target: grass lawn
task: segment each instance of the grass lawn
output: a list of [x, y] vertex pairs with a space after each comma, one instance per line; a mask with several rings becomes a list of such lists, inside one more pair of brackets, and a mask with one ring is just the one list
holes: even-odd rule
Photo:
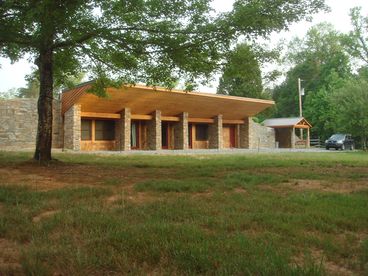
[[368, 275], [368, 153], [292, 153], [213, 156], [105, 156], [60, 153], [53, 156], [59, 160], [45, 168], [28, 161], [32, 153], [0, 152], [0, 275], [72, 275], [139, 274], [190, 275], [194, 274], [283, 275]]

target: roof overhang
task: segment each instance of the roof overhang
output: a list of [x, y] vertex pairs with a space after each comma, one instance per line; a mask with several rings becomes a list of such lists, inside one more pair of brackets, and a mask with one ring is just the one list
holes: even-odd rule
[[118, 89], [114, 88], [106, 88], [108, 98], [102, 98], [87, 92], [91, 88], [91, 84], [86, 85], [78, 87], [63, 93], [62, 98], [63, 106], [62, 110], [64, 114], [69, 108], [75, 104], [81, 105], [81, 112], [86, 113], [90, 112], [99, 113], [119, 113], [125, 108], [130, 108], [132, 114], [136, 114], [147, 115], [152, 113], [156, 110], [160, 110], [163, 116], [176, 116], [183, 112], [188, 112], [190, 117], [199, 118], [212, 118], [221, 113], [224, 119], [233, 120], [238, 120], [253, 116], [266, 109], [274, 105], [274, 101], [249, 98], [237, 97], [206, 93], [190, 92], [186, 92], [178, 90], [169, 90], [162, 88], [154, 88], [143, 86], [129, 86]]
[[312, 128], [312, 125], [303, 117], [299, 117], [301, 118], [278, 118], [268, 119], [264, 121], [264, 125], [268, 127], [275, 128], [303, 128], [305, 129]]

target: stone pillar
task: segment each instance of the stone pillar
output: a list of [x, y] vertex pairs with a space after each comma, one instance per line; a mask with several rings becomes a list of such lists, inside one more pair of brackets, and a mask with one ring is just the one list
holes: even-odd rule
[[81, 131], [81, 106], [79, 105], [73, 105], [69, 110], [65, 112], [64, 117], [64, 149], [69, 149], [78, 151], [79, 149], [80, 151]]
[[246, 117], [245, 119], [244, 117], [244, 124], [240, 124], [239, 127], [239, 148], [244, 148], [249, 149], [250, 147], [250, 122], [251, 118], [250, 117]]
[[147, 128], [147, 139], [148, 149], [153, 150], [161, 150], [162, 146], [161, 127], [161, 112], [160, 110], [156, 110], [156, 111], [152, 113], [152, 120], [148, 121]]
[[179, 115], [180, 121], [174, 124], [174, 149], [180, 149], [185, 150], [189, 148], [188, 133], [188, 114], [189, 113], [185, 112]]
[[209, 148], [212, 149], [222, 149], [223, 147], [223, 124], [222, 115], [220, 114], [214, 118], [214, 123], [209, 125], [208, 136], [209, 134]]
[[117, 149], [121, 151], [127, 151], [131, 149], [131, 112], [129, 108], [125, 108], [120, 112], [121, 118], [117, 121], [116, 128], [116, 133]]

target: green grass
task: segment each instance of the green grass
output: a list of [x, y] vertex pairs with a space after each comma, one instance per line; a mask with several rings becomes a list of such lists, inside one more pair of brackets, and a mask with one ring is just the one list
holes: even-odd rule
[[[42, 168], [25, 162], [31, 157], [30, 153], [0, 153], [0, 168], [30, 176], [35, 173], [39, 178], [52, 176], [56, 181], [65, 183], [64, 187], [41, 190], [24, 178], [0, 177], [0, 238], [18, 243], [20, 247], [18, 260], [24, 273], [31, 275], [49, 275], [55, 273], [72, 275], [128, 273], [142, 275], [150, 273], [169, 275], [217, 274], [264, 275], [321, 275], [338, 273], [329, 264], [333, 264], [350, 272], [363, 275], [368, 273], [368, 187], [361, 183], [368, 183], [368, 155], [363, 153], [309, 154], [304, 153], [282, 154], [261, 154], [226, 156], [103, 156], [68, 154], [54, 155], [61, 162]], [[301, 188], [294, 183], [301, 180], [320, 181], [329, 185], [330, 190]], [[90, 171], [88, 181], [82, 183], [84, 175], [78, 175], [78, 169], [86, 175], [86, 167]], [[55, 211], [51, 214], [35, 222], [34, 218], [48, 211]], [[351, 190], [339, 191], [338, 185], [349, 186]]]

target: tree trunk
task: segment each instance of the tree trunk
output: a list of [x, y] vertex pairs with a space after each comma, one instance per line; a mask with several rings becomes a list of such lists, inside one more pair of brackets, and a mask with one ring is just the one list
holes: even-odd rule
[[38, 65], [40, 77], [40, 92], [38, 102], [38, 125], [36, 143], [36, 149], [34, 155], [34, 159], [41, 162], [46, 162], [51, 161], [52, 135], [53, 109], [53, 53], [52, 49], [47, 49], [45, 50], [41, 50], [39, 58]]

